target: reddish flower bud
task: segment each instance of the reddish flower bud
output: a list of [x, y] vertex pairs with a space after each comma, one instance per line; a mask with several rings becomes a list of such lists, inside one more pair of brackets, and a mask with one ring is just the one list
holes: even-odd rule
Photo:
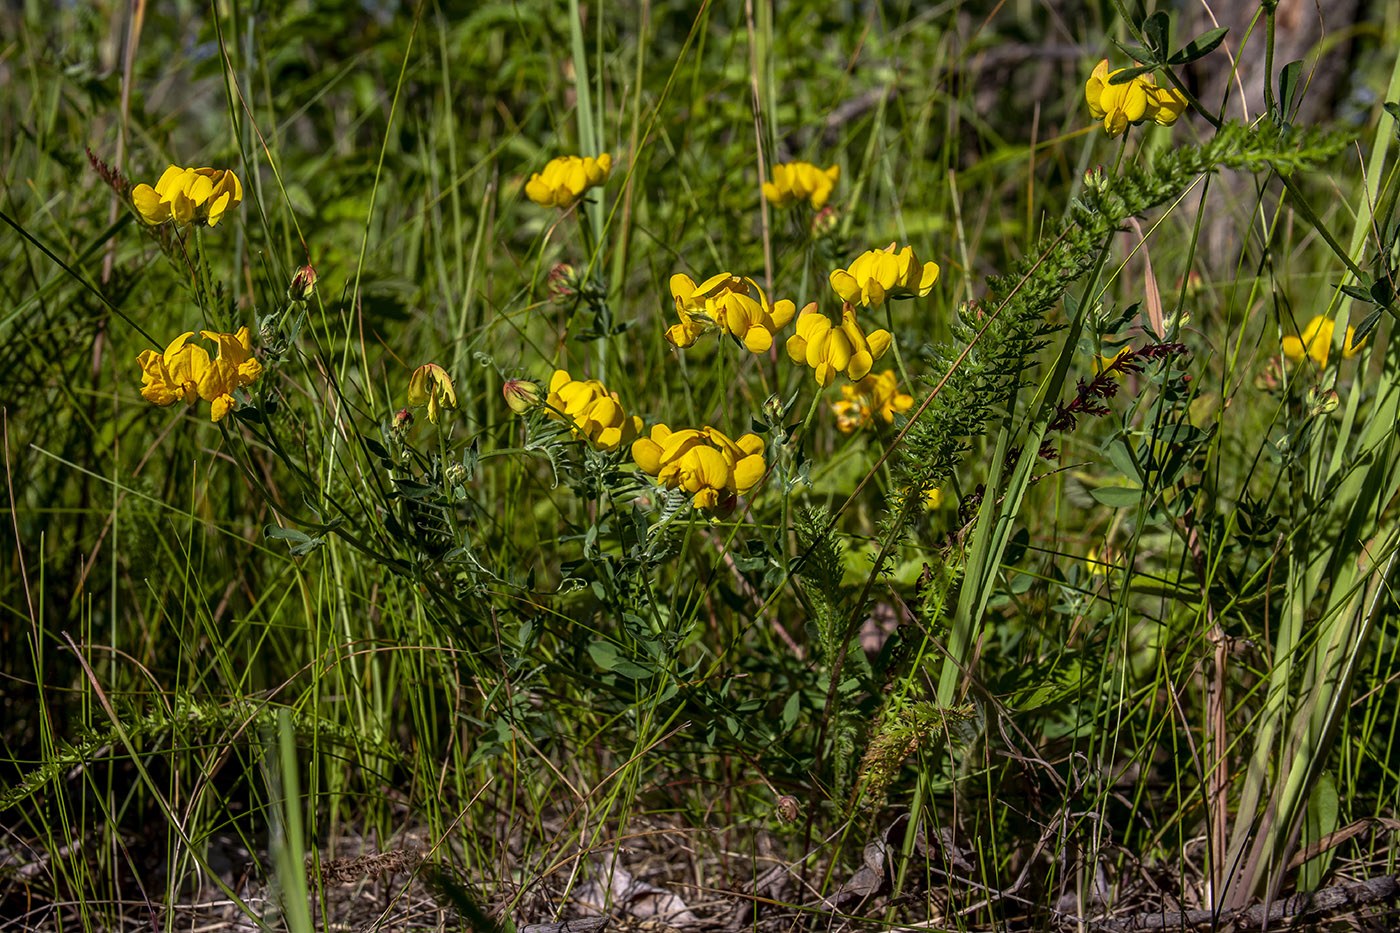
[[306, 302], [314, 295], [317, 278], [317, 273], [310, 264], [299, 267], [295, 272], [288, 287], [288, 300], [299, 302]]

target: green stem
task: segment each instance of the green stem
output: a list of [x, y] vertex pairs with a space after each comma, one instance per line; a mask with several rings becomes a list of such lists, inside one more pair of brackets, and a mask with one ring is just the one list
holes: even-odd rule
[[898, 341], [894, 339], [894, 329], [891, 304], [887, 299], [885, 303], [886, 323], [887, 329], [891, 335], [891, 345], [902, 384], [907, 390], [912, 384], [903, 360]]

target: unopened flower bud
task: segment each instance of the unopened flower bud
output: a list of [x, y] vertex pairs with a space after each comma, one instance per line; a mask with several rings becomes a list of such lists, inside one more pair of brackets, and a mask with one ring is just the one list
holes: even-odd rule
[[415, 420], [412, 412], [409, 408], [405, 408], [398, 411], [393, 418], [391, 429], [396, 439], [402, 442]]
[[791, 823], [796, 821], [800, 815], [800, 810], [799, 801], [795, 797], [788, 795], [784, 795], [779, 797], [776, 803], [776, 809], [780, 819], [786, 822]]
[[572, 265], [565, 263], [561, 263], [554, 266], [547, 275], [547, 289], [551, 299], [558, 302], [566, 301], [577, 292], [579, 285], [576, 269]]
[[449, 484], [453, 486], [465, 486], [470, 477], [467, 469], [461, 462], [453, 462], [448, 465], [445, 471], [445, 476]]
[[835, 231], [839, 220], [835, 206], [827, 205], [816, 212], [811, 221], [810, 228], [811, 235], [815, 238], [819, 238], [829, 235]]
[[503, 395], [509, 408], [516, 414], [524, 414], [541, 403], [541, 391], [539, 385], [528, 380], [516, 379], [508, 379], [503, 386]]
[[314, 295], [317, 278], [317, 274], [314, 268], [309, 264], [300, 267], [296, 270], [288, 287], [288, 300], [299, 302], [307, 302]]
[[1315, 386], [1309, 389], [1307, 397], [1307, 404], [1311, 414], [1315, 416], [1331, 413], [1339, 406], [1339, 395], [1334, 389], [1322, 389]]
[[1084, 178], [1085, 187], [1090, 191], [1100, 193], [1107, 189], [1108, 176], [1103, 166], [1100, 165], [1092, 169], [1086, 171]]

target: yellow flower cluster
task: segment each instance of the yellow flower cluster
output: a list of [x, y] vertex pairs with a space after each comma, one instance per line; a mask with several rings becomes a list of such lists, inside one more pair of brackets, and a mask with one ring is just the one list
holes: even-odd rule
[[543, 207], [569, 208], [590, 188], [601, 184], [609, 177], [612, 166], [611, 156], [606, 152], [594, 158], [573, 155], [554, 158], [548, 162], [542, 172], [532, 174], [525, 186], [525, 193], [533, 201]]
[[562, 369], [555, 372], [550, 382], [546, 403], [550, 410], [550, 417], [558, 420], [573, 419], [575, 435], [581, 434], [587, 437], [600, 448], [611, 451], [630, 441], [640, 433], [642, 426], [641, 417], [627, 415], [613, 392], [609, 392], [599, 380], [574, 380], [567, 371]]
[[855, 383], [841, 386], [842, 399], [832, 403], [831, 407], [836, 417], [838, 430], [848, 434], [872, 424], [878, 416], [887, 423], [892, 422], [895, 414], [912, 408], [913, 400], [911, 395], [898, 392], [896, 376], [892, 370], [886, 370], [878, 375], [872, 373]]
[[672, 430], [664, 424], [656, 424], [648, 436], [637, 439], [631, 449], [633, 459], [642, 471], [655, 478], [658, 484], [670, 489], [680, 488], [693, 495], [694, 506], [713, 510], [732, 508], [734, 498], [745, 494], [755, 486], [764, 474], [763, 441], [757, 434], [749, 433], [734, 441], [716, 428]]
[[808, 200], [812, 208], [819, 210], [826, 204], [834, 187], [840, 176], [840, 165], [830, 167], [824, 170], [811, 163], [797, 161], [773, 166], [773, 180], [762, 183], [762, 191], [766, 199], [776, 207], [783, 208], [802, 200]]
[[262, 365], [252, 354], [248, 327], [241, 327], [234, 335], [202, 331], [200, 335], [217, 343], [219, 353], [212, 361], [206, 349], [189, 341], [195, 333], [187, 332], [174, 339], [161, 354], [149, 349], [139, 354], [137, 361], [142, 370], [142, 396], [162, 408], [181, 400], [187, 404], [202, 399], [211, 403], [211, 421], [218, 422], [235, 406], [234, 389], [252, 384], [262, 374]]
[[680, 273], [671, 276], [670, 285], [680, 323], [666, 330], [666, 340], [678, 348], [689, 348], [702, 335], [713, 328], [736, 337], [753, 353], [762, 353], [771, 347], [776, 331], [786, 326], [794, 317], [795, 305], [789, 299], [770, 304], [765, 293], [753, 280], [725, 272], [715, 275], [698, 285], [687, 275]]
[[[1285, 356], [1294, 363], [1301, 362], [1305, 357], [1310, 358], [1320, 366], [1325, 366], [1329, 355], [1336, 322], [1323, 316], [1316, 316], [1308, 324], [1301, 336], [1287, 335], [1282, 339], [1281, 348]], [[1366, 343], [1365, 338], [1355, 343], [1355, 328], [1348, 326], [1342, 353], [1344, 359], [1352, 359]]]
[[427, 363], [417, 368], [410, 378], [408, 390], [408, 407], [421, 407], [426, 406], [429, 419], [432, 423], [438, 423], [442, 407], [457, 408], [457, 400], [453, 383], [446, 371], [439, 364]]
[[1175, 123], [1187, 106], [1187, 101], [1183, 94], [1174, 88], [1163, 88], [1156, 85], [1144, 75], [1139, 75], [1119, 84], [1110, 84], [1110, 79], [1125, 69], [1118, 69], [1110, 72], [1108, 60], [1104, 59], [1095, 68], [1085, 86], [1086, 99], [1092, 118], [1103, 121], [1105, 132], [1114, 136], [1121, 134], [1131, 125], [1135, 125], [1149, 119], [1161, 126], [1169, 126]]
[[892, 242], [888, 247], [880, 250], [872, 249], [862, 254], [846, 269], [838, 269], [831, 272], [829, 277], [832, 288], [845, 302], [867, 306], [877, 306], [889, 299], [927, 296], [937, 280], [941, 268], [934, 262], [919, 263], [912, 248], [908, 245], [896, 253], [896, 244]]
[[133, 204], [144, 221], [153, 225], [172, 220], [179, 225], [199, 221], [215, 226], [226, 212], [238, 206], [243, 198], [241, 184], [232, 170], [205, 168], [181, 168], [171, 164], [164, 172], [154, 188], [146, 184], [137, 185], [132, 192]]
[[817, 382], [824, 387], [830, 384], [838, 371], [844, 373], [853, 381], [861, 380], [869, 373], [874, 361], [882, 357], [893, 342], [890, 333], [882, 328], [867, 334], [859, 326], [850, 303], [843, 304], [842, 320], [839, 325], [835, 324], [813, 304], [807, 306], [797, 320], [796, 333], [787, 340], [786, 348], [791, 361], [814, 368]]

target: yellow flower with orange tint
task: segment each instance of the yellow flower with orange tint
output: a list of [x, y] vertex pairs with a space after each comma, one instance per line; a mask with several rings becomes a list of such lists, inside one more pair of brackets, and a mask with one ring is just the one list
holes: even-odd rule
[[1092, 118], [1103, 121], [1105, 131], [1110, 135], [1120, 135], [1130, 126], [1150, 119], [1161, 126], [1169, 126], [1175, 123], [1188, 104], [1186, 97], [1177, 89], [1159, 87], [1143, 73], [1120, 83], [1112, 83], [1112, 78], [1125, 70], [1119, 69], [1110, 72], [1108, 60], [1104, 59], [1094, 69], [1085, 86], [1085, 96]]
[[775, 334], [793, 319], [795, 304], [786, 298], [770, 305], [767, 295], [753, 280], [724, 272], [713, 276], [698, 285], [685, 273], [677, 273], [671, 277], [670, 286], [680, 322], [667, 330], [666, 339], [678, 348], [688, 348], [707, 331], [717, 329], [738, 339], [753, 353], [765, 352], [771, 347]]
[[[1292, 362], [1300, 362], [1305, 358], [1310, 358], [1320, 366], [1325, 366], [1329, 356], [1336, 322], [1323, 316], [1316, 316], [1308, 324], [1301, 336], [1287, 335], [1281, 341], [1282, 352]], [[1348, 325], [1343, 351], [1343, 359], [1354, 358], [1366, 342], [1364, 338], [1359, 342], [1355, 342], [1355, 328]]]
[[198, 220], [214, 227], [227, 211], [237, 207], [242, 201], [242, 187], [236, 175], [230, 170], [207, 168], [182, 168], [170, 164], [154, 187], [146, 184], [137, 185], [131, 192], [133, 204], [144, 221], [153, 225], [172, 220], [178, 225]]
[[844, 373], [853, 381], [863, 379], [869, 372], [874, 361], [882, 357], [893, 342], [890, 333], [882, 328], [866, 334], [858, 324], [850, 303], [843, 305], [842, 320], [836, 325], [812, 302], [804, 308], [797, 320], [796, 333], [787, 340], [786, 348], [791, 361], [813, 367], [818, 383], [823, 386], [830, 385], [837, 372]]
[[234, 389], [253, 384], [262, 374], [262, 365], [252, 354], [248, 327], [242, 327], [234, 335], [203, 331], [201, 335], [216, 342], [220, 351], [212, 360], [204, 347], [189, 342], [195, 333], [187, 332], [174, 339], [161, 353], [151, 350], [142, 351], [136, 359], [142, 370], [142, 396], [154, 404], [164, 407], [179, 401], [189, 404], [201, 399], [211, 402], [211, 421], [218, 422], [235, 407]]
[[408, 406], [413, 407], [422, 407], [426, 405], [429, 420], [435, 424], [439, 421], [440, 412], [443, 407], [457, 408], [457, 399], [454, 386], [450, 377], [442, 367], [433, 363], [427, 363], [417, 368], [410, 378], [408, 393]]
[[524, 189], [527, 196], [539, 206], [565, 208], [572, 206], [588, 189], [601, 184], [609, 177], [612, 166], [611, 156], [606, 152], [596, 157], [582, 157], [575, 155], [558, 157], [548, 162], [542, 172], [532, 174]]
[[549, 417], [558, 420], [568, 419], [572, 421], [574, 434], [585, 436], [600, 448], [611, 451], [635, 438], [642, 428], [641, 417], [627, 415], [614, 392], [609, 392], [599, 380], [574, 380], [566, 370], [559, 369], [553, 374], [545, 402], [549, 409]]
[[766, 199], [777, 207], [782, 208], [806, 199], [815, 211], [825, 206], [840, 175], [840, 165], [832, 166], [824, 170], [808, 162], [796, 161], [788, 163], [781, 163], [773, 166], [773, 179], [763, 183], [762, 190]]
[[838, 429], [848, 434], [873, 424], [875, 419], [879, 418], [888, 423], [893, 421], [894, 415], [908, 410], [913, 404], [912, 396], [898, 392], [897, 381], [893, 370], [887, 370], [877, 375], [872, 373], [855, 383], [841, 386], [842, 399], [832, 403], [831, 407], [836, 416]]
[[747, 494], [761, 479], [766, 469], [763, 453], [763, 440], [757, 435], [749, 432], [735, 441], [716, 428], [672, 430], [663, 423], [653, 426], [649, 436], [636, 439], [630, 453], [640, 469], [655, 478], [658, 484], [670, 489], [679, 488], [692, 495], [695, 507], [715, 510], [732, 506], [734, 498]]
[[920, 264], [910, 245], [895, 253], [896, 244], [892, 242], [887, 248], [864, 252], [846, 269], [837, 269], [831, 272], [829, 278], [832, 288], [845, 302], [867, 306], [878, 306], [888, 299], [922, 297], [928, 294], [937, 280], [940, 270], [938, 264], [932, 261]]

